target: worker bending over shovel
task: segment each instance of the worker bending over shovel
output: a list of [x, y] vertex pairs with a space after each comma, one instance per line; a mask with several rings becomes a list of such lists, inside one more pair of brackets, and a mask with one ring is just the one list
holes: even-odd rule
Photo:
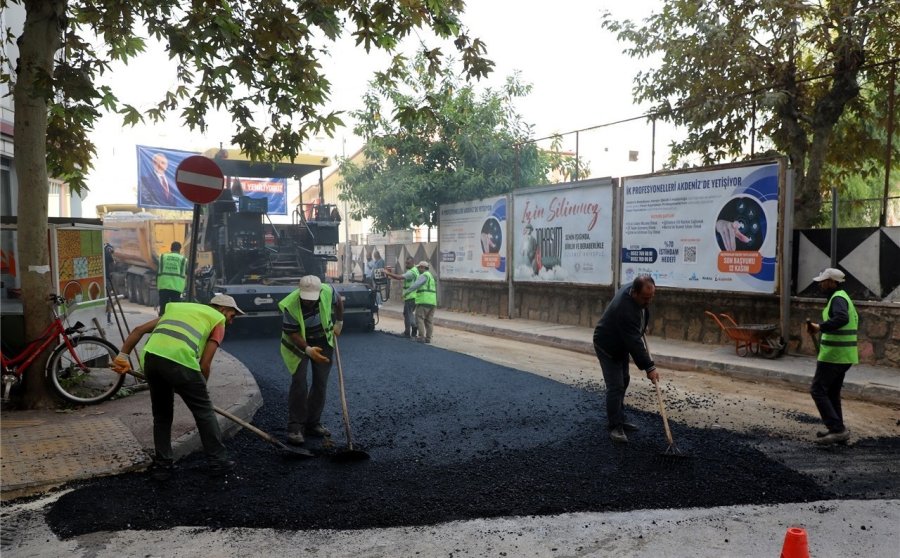
[[171, 478], [174, 467], [174, 456], [171, 441], [171, 431], [174, 414], [174, 394], [178, 394], [193, 414], [209, 464], [209, 474], [225, 474], [233, 468], [222, 440], [222, 435], [206, 385], [211, 371], [212, 360], [224, 336], [226, 324], [231, 324], [236, 314], [244, 314], [230, 295], [216, 294], [208, 304], [168, 302], [162, 316], [136, 327], [125, 340], [111, 367], [120, 374], [130, 372], [131, 366], [128, 355], [146, 333], [151, 333], [140, 357], [151, 398], [155, 455], [151, 470], [151, 478], [164, 482]]
[[[310, 275], [300, 278], [299, 287], [279, 303], [283, 318], [280, 353], [292, 377], [289, 393], [288, 444], [301, 445], [305, 443], [305, 436], [326, 437], [331, 433], [321, 424], [321, 415], [325, 405], [327, 383], [331, 367], [336, 335], [340, 335], [343, 323], [343, 300], [330, 284], [323, 284], [317, 276]], [[312, 384], [308, 387], [306, 375], [307, 365], [312, 360]]]
[[655, 282], [649, 275], [640, 275], [631, 284], [620, 288], [607, 307], [594, 330], [593, 345], [600, 364], [607, 390], [606, 398], [609, 436], [616, 443], [628, 443], [626, 431], [634, 431], [639, 428], [626, 420], [624, 409], [624, 396], [630, 381], [629, 368], [629, 355], [639, 368], [645, 371], [648, 379], [655, 383], [660, 379], [643, 339], [650, 319], [649, 306], [655, 294]]

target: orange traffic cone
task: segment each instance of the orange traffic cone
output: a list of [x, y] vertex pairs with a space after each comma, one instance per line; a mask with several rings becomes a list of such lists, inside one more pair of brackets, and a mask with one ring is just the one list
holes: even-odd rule
[[809, 558], [807, 534], [804, 528], [798, 527], [789, 527], [786, 533], [783, 548], [781, 554], [781, 558]]

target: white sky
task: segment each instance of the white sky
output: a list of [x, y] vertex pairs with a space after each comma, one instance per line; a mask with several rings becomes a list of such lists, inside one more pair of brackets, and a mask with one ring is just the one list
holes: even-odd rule
[[[470, 0], [463, 18], [471, 37], [479, 37], [487, 44], [487, 56], [496, 63], [495, 70], [483, 84], [498, 88], [515, 69], [521, 71], [521, 79], [534, 85], [532, 94], [516, 103], [526, 122], [533, 124], [536, 137], [591, 127], [644, 114], [646, 108], [631, 104], [632, 79], [637, 71], [648, 63], [630, 59], [621, 52], [624, 47], [600, 27], [600, 12], [608, 8], [617, 18], [643, 19], [662, 4], [659, 0], [555, 0]], [[88, 182], [91, 189], [83, 204], [84, 216], [93, 216], [97, 203], [135, 203], [137, 178], [135, 145], [199, 151], [224, 143], [227, 148], [234, 131], [227, 116], [212, 119], [206, 135], [182, 128], [174, 112], [166, 123], [152, 126], [122, 127], [120, 116], [106, 116], [99, 122], [92, 137], [97, 146], [97, 161]], [[580, 134], [579, 153], [589, 161], [593, 176], [628, 175], [650, 173], [651, 127], [642, 121]], [[109, 80], [120, 99], [144, 110], [156, 102], [175, 84], [175, 68], [159, 45], [133, 63], [113, 69]], [[351, 111], [360, 108], [360, 99], [374, 70], [384, 68], [384, 56], [368, 56], [346, 39], [336, 46], [331, 61], [322, 61], [333, 88], [330, 109]], [[361, 140], [351, 134], [352, 118], [345, 116], [348, 127], [337, 131], [334, 137], [314, 139], [305, 151], [338, 157], [344, 148], [349, 156], [363, 145]], [[671, 132], [657, 126], [655, 169], [659, 170]], [[575, 136], [567, 136], [563, 148], [574, 152]], [[627, 162], [629, 150], [639, 151], [638, 162]], [[297, 195], [297, 184], [289, 186], [289, 200]], [[303, 184], [317, 180], [309, 175]]]

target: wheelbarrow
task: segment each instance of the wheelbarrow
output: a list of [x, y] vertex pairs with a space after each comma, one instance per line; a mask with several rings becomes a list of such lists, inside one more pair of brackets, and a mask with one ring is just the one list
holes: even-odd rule
[[786, 350], [786, 345], [782, 337], [777, 334], [777, 324], [738, 324], [733, 317], [726, 313], [722, 313], [717, 316], [709, 311], [705, 311], [720, 327], [731, 340], [735, 342], [735, 349], [738, 356], [756, 355], [772, 359], [782, 356]]

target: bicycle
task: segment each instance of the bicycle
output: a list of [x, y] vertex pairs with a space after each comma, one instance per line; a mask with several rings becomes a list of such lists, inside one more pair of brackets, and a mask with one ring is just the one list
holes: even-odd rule
[[61, 297], [52, 293], [49, 298], [54, 319], [38, 339], [31, 341], [17, 356], [9, 357], [0, 350], [0, 363], [2, 367], [2, 402], [9, 402], [12, 387], [20, 382], [26, 370], [53, 342], [58, 342], [47, 362], [45, 371], [57, 393], [68, 402], [80, 404], [95, 404], [107, 400], [117, 393], [125, 381], [125, 377], [112, 370], [110, 365], [118, 353], [118, 348], [104, 339], [84, 334], [84, 324], [78, 322], [67, 328], [63, 322], [69, 319], [60, 317], [56, 307], [67, 302]]

